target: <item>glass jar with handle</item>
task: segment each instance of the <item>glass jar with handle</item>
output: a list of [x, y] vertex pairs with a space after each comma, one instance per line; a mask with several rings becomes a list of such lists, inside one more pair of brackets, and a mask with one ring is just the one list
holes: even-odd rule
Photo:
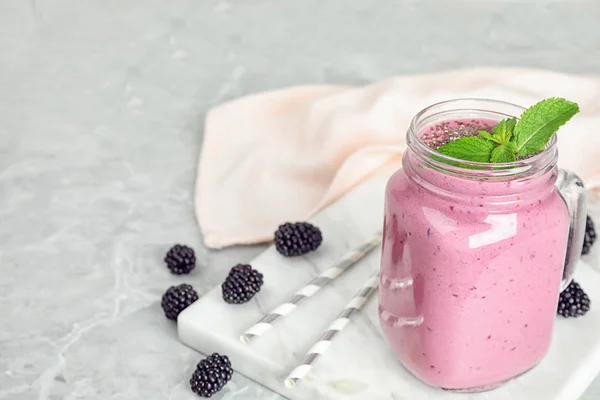
[[481, 99], [461, 99], [436, 104], [420, 112], [413, 120], [407, 134], [408, 149], [403, 156], [403, 168], [391, 177], [386, 187], [379, 312], [382, 328], [393, 352], [408, 370], [427, 384], [449, 390], [470, 392], [490, 389], [529, 370], [542, 360], [550, 345], [559, 292], [570, 282], [583, 242], [586, 211], [585, 192], [581, 180], [574, 174], [557, 168], [556, 134], [542, 152], [528, 158], [505, 164], [483, 164], [453, 159], [435, 151], [423, 141], [427, 133], [453, 126], [490, 126], [505, 118], [520, 115], [524, 108], [508, 103]]

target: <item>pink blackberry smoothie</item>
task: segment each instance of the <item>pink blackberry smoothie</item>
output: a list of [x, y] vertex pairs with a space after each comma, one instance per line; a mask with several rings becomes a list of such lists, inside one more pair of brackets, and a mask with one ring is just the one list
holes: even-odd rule
[[452, 390], [476, 391], [488, 389], [525, 372], [540, 362], [549, 348], [565, 261], [569, 231], [569, 212], [555, 185], [557, 174], [555, 154], [535, 156], [521, 163], [532, 167], [518, 175], [495, 176], [495, 172], [468, 170], [449, 172], [442, 167], [428, 164], [431, 158], [422, 156], [425, 146], [434, 148], [456, 137], [477, 133], [478, 129], [490, 130], [504, 115], [491, 115], [486, 119], [446, 119], [411, 127], [415, 134], [403, 159], [403, 168], [391, 177], [386, 188], [379, 310], [382, 328], [393, 352], [410, 372], [429, 385]]

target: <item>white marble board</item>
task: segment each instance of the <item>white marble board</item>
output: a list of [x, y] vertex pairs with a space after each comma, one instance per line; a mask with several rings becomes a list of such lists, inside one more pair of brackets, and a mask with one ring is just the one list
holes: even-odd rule
[[[351, 249], [366, 241], [382, 227], [383, 193], [388, 174], [381, 174], [364, 183], [311, 220], [323, 230], [324, 241], [319, 250], [306, 257], [285, 260], [272, 246], [250, 263], [264, 274], [265, 282], [261, 291], [251, 302], [243, 305], [229, 305], [222, 300], [220, 287], [216, 287], [179, 315], [178, 322], [179, 337], [182, 342], [204, 354], [219, 352], [229, 356], [236, 371], [293, 400], [343, 399], [396, 400], [460, 399], [465, 400], [574, 400], [581, 395], [600, 370], [600, 309], [594, 307], [584, 318], [569, 320], [558, 318], [552, 345], [548, 355], [539, 366], [523, 376], [493, 391], [475, 394], [459, 394], [446, 392], [426, 386], [410, 375], [393, 356], [382, 337], [378, 320], [376, 295], [370, 300], [360, 314], [356, 314], [351, 323], [336, 339], [326, 354], [322, 356], [307, 378], [293, 389], [285, 388], [283, 380], [373, 270], [379, 267], [380, 247], [332, 284], [307, 300], [288, 316], [278, 321], [274, 328], [247, 346], [238, 339], [242, 332]], [[576, 277], [591, 296], [592, 303], [600, 304], [600, 274], [581, 261]]]

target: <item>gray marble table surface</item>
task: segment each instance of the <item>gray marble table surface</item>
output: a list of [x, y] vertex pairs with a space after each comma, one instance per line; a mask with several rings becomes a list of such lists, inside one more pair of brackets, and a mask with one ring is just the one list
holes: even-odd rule
[[[167, 248], [178, 241], [195, 247], [200, 265], [189, 280], [201, 294], [220, 281], [231, 265], [252, 258], [264, 248], [257, 246], [211, 251], [203, 247], [193, 211], [192, 196], [205, 112], [213, 105], [252, 92], [303, 83], [363, 83], [397, 74], [426, 72], [480, 65], [539, 67], [574, 73], [600, 72], [600, 5], [595, 0], [527, 1], [306, 0], [302, 1], [130, 0], [2, 0], [0, 10], [0, 399], [195, 399], [186, 382], [200, 356], [177, 341], [175, 327], [164, 319], [158, 300], [167, 286], [186, 280], [170, 275], [161, 261]], [[281, 400], [279, 396], [238, 374], [216, 398], [220, 400]], [[585, 395], [584, 400], [600, 398], [600, 384], [597, 379]]]

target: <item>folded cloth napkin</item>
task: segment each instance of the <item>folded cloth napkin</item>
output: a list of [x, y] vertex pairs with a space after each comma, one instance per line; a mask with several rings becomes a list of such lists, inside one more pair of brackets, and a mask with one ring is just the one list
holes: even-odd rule
[[422, 75], [396, 77], [361, 87], [331, 86], [301, 86], [247, 96], [216, 107], [207, 114], [196, 188], [196, 213], [207, 247], [218, 248], [236, 244], [250, 244], [270, 241], [280, 222], [306, 219], [385, 166], [399, 168], [401, 155], [406, 148], [405, 133], [413, 116], [428, 105], [445, 100], [469, 97], [489, 98], [507, 101], [527, 107], [544, 98], [564, 97], [580, 104], [581, 112], [559, 132], [560, 166], [577, 172], [590, 188], [600, 185], [600, 135], [596, 132], [600, 126], [600, 77], [573, 76], [540, 70], [505, 68], [483, 68]]

